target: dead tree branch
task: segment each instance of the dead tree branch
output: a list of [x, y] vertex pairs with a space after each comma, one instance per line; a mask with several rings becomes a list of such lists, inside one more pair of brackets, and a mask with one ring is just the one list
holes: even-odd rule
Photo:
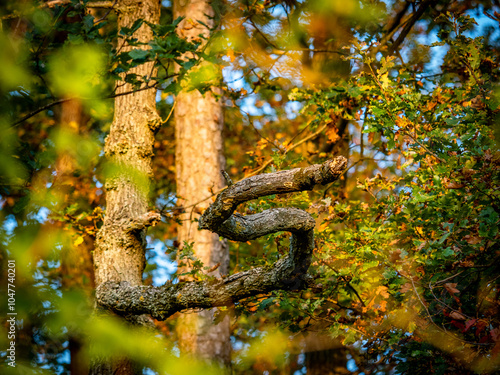
[[238, 205], [249, 200], [273, 194], [310, 190], [315, 186], [329, 183], [340, 177], [347, 165], [347, 160], [341, 156], [320, 165], [313, 165], [308, 167], [253, 176], [240, 181], [221, 192], [214, 203], [204, 212], [199, 221], [199, 229], [207, 229], [227, 238], [238, 241], [247, 241], [264, 235], [281, 231], [292, 232], [289, 253], [269, 267], [258, 267], [223, 278], [182, 282], [176, 284], [168, 283], [160, 287], [144, 286], [134, 286], [127, 283], [107, 282], [99, 286], [95, 294], [100, 305], [122, 315], [135, 315], [148, 314], [157, 319], [163, 320], [181, 310], [196, 308], [209, 308], [234, 304], [242, 299], [275, 290], [296, 290], [306, 287], [307, 271], [309, 267], [314, 246], [314, 231], [315, 221], [307, 212], [294, 208], [278, 208], [266, 210], [257, 214], [245, 216], [234, 213]]

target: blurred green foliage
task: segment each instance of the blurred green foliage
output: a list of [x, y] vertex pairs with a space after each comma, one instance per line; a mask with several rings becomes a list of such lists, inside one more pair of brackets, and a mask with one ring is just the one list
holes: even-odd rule
[[[499, 22], [490, 3], [438, 2], [426, 12], [395, 50], [391, 49], [419, 9], [416, 2], [261, 1], [220, 3], [221, 15], [204, 51], [198, 49], [200, 42], [187, 42], [175, 32], [179, 20], [172, 20], [170, 8], [163, 9], [162, 25], [151, 25], [155, 37], [145, 46], [134, 41], [132, 33], [144, 24], [140, 20], [129, 29], [115, 30], [115, 13], [89, 13], [84, 1], [44, 8], [40, 2], [10, 2], [1, 10], [0, 57], [0, 238], [2, 270], [1, 287], [7, 296], [8, 260], [16, 261], [15, 293], [17, 318], [17, 369], [9, 369], [3, 361], [2, 373], [70, 373], [72, 340], [82, 343], [80, 354], [87, 361], [104, 356], [126, 356], [157, 373], [219, 373], [219, 369], [176, 356], [174, 319], [157, 323], [158, 331], [151, 332], [93, 313], [92, 245], [105, 213], [103, 182], [118, 167], [103, 163], [103, 146], [111, 119], [115, 84], [153, 85], [159, 89], [158, 112], [168, 120], [174, 102], [171, 95], [186, 87], [206, 92], [215, 84], [223, 87], [217, 94], [226, 103], [226, 154], [229, 174], [236, 180], [250, 174], [323, 162], [337, 152], [348, 152], [351, 167], [342, 180], [314, 192], [266, 197], [239, 208], [243, 214], [289, 204], [307, 210], [317, 218], [316, 248], [310, 273], [316, 287], [304, 291], [261, 295], [220, 310], [219, 318], [229, 314], [233, 320], [234, 373], [277, 373], [301, 369], [291, 344], [300, 332], [327, 333], [347, 346], [358, 370], [413, 374], [486, 373], [497, 371], [500, 359], [499, 268], [499, 42], [494, 30], [479, 31], [472, 15], [477, 9]], [[151, 233], [150, 243], [175, 241], [175, 188], [173, 182], [173, 126], [166, 120], [156, 136], [154, 204], [163, 211], [165, 224]], [[275, 234], [253, 243], [231, 244], [231, 272], [274, 262], [288, 249], [288, 234]], [[77, 122], [62, 123], [63, 107], [76, 97], [83, 108]], [[127, 73], [131, 67], [151, 61], [159, 67], [157, 76], [139, 77]], [[193, 276], [204, 277], [204, 265], [193, 257], [187, 246], [182, 258], [196, 265]], [[2, 320], [0, 348], [8, 348], [8, 325]], [[150, 255], [146, 282], [151, 282], [156, 256]], [[116, 42], [126, 40], [135, 48], [123, 53]], [[6, 318], [9, 304], [1, 302], [0, 314]], [[128, 176], [146, 186], [132, 169]], [[340, 122], [347, 121], [346, 131], [341, 131]], [[167, 249], [177, 257], [175, 244]], [[217, 65], [225, 66], [222, 78]]]

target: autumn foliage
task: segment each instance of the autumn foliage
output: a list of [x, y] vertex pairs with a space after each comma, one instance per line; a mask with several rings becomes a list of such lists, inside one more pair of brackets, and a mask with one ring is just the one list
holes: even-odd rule
[[[175, 95], [181, 90], [213, 91], [225, 108], [224, 140], [228, 174], [235, 182], [251, 175], [322, 163], [338, 154], [348, 158], [348, 169], [339, 180], [309, 192], [265, 196], [238, 207], [242, 214], [251, 214], [275, 207], [301, 207], [316, 219], [315, 244], [307, 289], [266, 293], [219, 309], [216, 321], [231, 316], [234, 373], [292, 373], [307, 367], [299, 354], [308, 352], [301, 340], [308, 335], [325, 334], [341, 348], [344, 367], [353, 373], [450, 374], [494, 373], [500, 369], [500, 124], [500, 14], [496, 2], [394, 1], [214, 1], [215, 24], [206, 40], [186, 40], [176, 30], [180, 20], [173, 20], [170, 5], [163, 5], [160, 25], [146, 24], [153, 29], [153, 40], [143, 45], [132, 36], [145, 22], [139, 21], [129, 29], [116, 30], [116, 8], [94, 8], [91, 1], [10, 2], [1, 8], [0, 59], [0, 221], [2, 273], [0, 289], [7, 291], [7, 260], [16, 262], [17, 365], [30, 371], [70, 372], [76, 360], [127, 355], [143, 367], [159, 373], [218, 373], [216, 367], [176, 357], [175, 315], [163, 322], [155, 322], [158, 335], [136, 327], [127, 327], [118, 319], [93, 315], [93, 244], [106, 212], [104, 182], [115, 169], [102, 154], [112, 117], [116, 86], [126, 82], [136, 89], [157, 89], [157, 109], [161, 119], [155, 138], [150, 210], [161, 213], [163, 222], [148, 232], [144, 283], [149, 285], [177, 279], [174, 261], [187, 263], [195, 280], [208, 280], [210, 270], [193, 256], [192, 247], [175, 240], [180, 215], [197, 207], [179, 207], [176, 194], [174, 125]], [[276, 233], [248, 243], [230, 242], [230, 274], [258, 266], [268, 266], [284, 255], [289, 245], [289, 233]], [[154, 62], [158, 73], [140, 77], [126, 72], [146, 62]], [[200, 191], [200, 201], [216, 199], [217, 190]], [[7, 323], [0, 332], [0, 348], [7, 347]], [[136, 47], [124, 53], [119, 47], [124, 40]], [[8, 305], [1, 302], [0, 313], [6, 318]]]

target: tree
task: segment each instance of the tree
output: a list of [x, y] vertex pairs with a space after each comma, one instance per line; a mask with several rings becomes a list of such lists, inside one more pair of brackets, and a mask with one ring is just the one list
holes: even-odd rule
[[[208, 269], [214, 269], [213, 276], [227, 275], [229, 271], [229, 256], [227, 242], [220, 240], [217, 234], [206, 231], [197, 231], [195, 221], [200, 216], [195, 212], [205, 210], [208, 206], [208, 200], [203, 201], [211, 192], [218, 191], [224, 187], [224, 180], [220, 171], [225, 169], [222, 134], [224, 122], [222, 103], [209, 91], [203, 95], [198, 91], [183, 91], [177, 94], [175, 101], [176, 168], [177, 194], [179, 198], [178, 206], [188, 206], [179, 218], [182, 222], [177, 231], [177, 240], [182, 247], [192, 248], [193, 253]], [[207, 310], [197, 313], [188, 313], [179, 317], [177, 324], [180, 350], [215, 360], [226, 366], [230, 364], [230, 323], [228, 317], [216, 325], [212, 325], [214, 310]], [[179, 31], [182, 36], [192, 41], [209, 38], [210, 31], [214, 28], [214, 13], [209, 1], [175, 1], [173, 12], [173, 18], [183, 17], [183, 21], [179, 24]], [[213, 69], [216, 75], [221, 75], [219, 68], [208, 62], [202, 69]], [[193, 270], [187, 265], [179, 269], [178, 274], [188, 273]], [[187, 257], [180, 262], [189, 262]], [[220, 90], [214, 86], [211, 90]]]
[[[165, 11], [161, 23], [158, 4], [137, 8], [135, 2], [87, 3], [56, 1], [21, 9], [10, 3], [2, 21], [2, 67], [0, 121], [2, 128], [2, 254], [6, 271], [1, 285], [17, 284], [6, 292], [23, 324], [14, 326], [18, 365], [33, 370], [43, 366], [61, 374], [70, 367], [64, 355], [70, 336], [81, 338], [83, 359], [107, 358], [95, 372], [106, 372], [111, 365], [130, 372], [147, 368], [160, 373], [217, 372], [194, 361], [170, 356], [175, 346], [138, 327], [137, 323], [151, 324], [151, 316], [164, 335], [171, 338], [169, 315], [188, 309], [218, 309], [216, 321], [233, 315], [236, 374], [311, 366], [284, 354], [302, 352], [291, 346], [290, 333], [321, 331], [341, 340], [350, 356], [349, 367], [359, 372], [436, 373], [495, 373], [499, 364], [498, 347], [498, 181], [499, 51], [496, 29], [479, 27], [487, 21], [498, 26], [498, 6], [489, 2], [395, 2], [391, 5], [375, 2], [284, 2], [226, 3], [220, 28], [212, 30], [208, 40], [184, 40], [176, 31], [180, 22]], [[226, 79], [220, 93], [227, 108], [226, 134], [227, 170], [237, 182], [228, 185], [198, 219], [199, 226], [230, 240], [232, 272], [226, 277], [213, 276], [194, 258], [189, 280], [157, 286], [143, 280], [147, 227], [161, 220], [148, 237], [149, 244], [177, 219], [177, 197], [164, 193], [166, 170], [151, 167], [155, 132], [173, 134], [167, 123], [173, 103], [155, 101], [157, 88], [166, 96], [193, 89], [207, 96], [217, 80], [209, 64], [225, 64]], [[348, 28], [354, 37], [342, 52], [352, 68], [350, 76], [325, 85], [302, 85], [304, 56], [314, 56], [324, 41], [314, 39], [315, 18], [306, 9], [330, 12], [350, 21]], [[96, 298], [101, 308], [114, 314], [88, 317], [92, 307], [78, 290], [62, 287], [61, 250], [75, 252], [97, 232], [96, 263]], [[85, 134], [66, 132], [56, 126], [54, 108], [77, 97], [89, 117]], [[328, 131], [337, 120], [349, 122], [349, 161], [326, 153], [333, 134]], [[57, 162], [66, 154], [75, 160], [72, 195], [57, 194], [57, 179], [65, 175]], [[116, 103], [112, 128], [106, 127], [111, 100]], [[102, 183], [106, 179], [108, 192], [103, 219]], [[63, 15], [80, 18], [81, 22], [59, 22]], [[107, 162], [100, 156], [106, 135]], [[151, 191], [159, 194], [154, 207], [148, 196]], [[275, 335], [269, 327], [274, 325], [286, 333]], [[188, 245], [179, 257], [189, 259]], [[315, 185], [327, 183], [326, 187], [310, 191]], [[89, 15], [92, 6], [101, 9]]]

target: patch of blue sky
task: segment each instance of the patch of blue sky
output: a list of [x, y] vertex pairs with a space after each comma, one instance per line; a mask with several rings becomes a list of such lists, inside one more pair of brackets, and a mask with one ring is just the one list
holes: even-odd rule
[[235, 90], [239, 90], [243, 89], [245, 85], [244, 74], [241, 70], [234, 69], [234, 67], [232, 66], [225, 66], [222, 70], [222, 72], [224, 79], [226, 83], [231, 89]]
[[3, 228], [8, 236], [12, 235], [14, 233], [13, 232], [18, 225], [14, 215], [12, 214], [6, 217], [3, 224]]
[[94, 175], [93, 180], [95, 183], [97, 188], [99, 189], [103, 187], [103, 183], [101, 183]]
[[38, 221], [39, 223], [43, 223], [47, 220], [49, 213], [50, 215], [50, 211], [49, 209], [45, 207], [41, 207], [35, 214], [35, 212], [28, 214], [28, 219], [32, 219]]
[[[241, 102], [240, 108], [243, 114], [247, 114], [251, 116], [270, 116], [272, 120], [277, 120], [274, 109], [272, 108], [270, 104], [266, 102], [260, 103], [261, 105], [257, 106], [257, 101], [261, 99], [259, 97], [256, 93], [256, 95], [250, 95], [243, 99]], [[259, 128], [261, 127], [260, 124], [254, 123], [255, 126]]]
[[498, 27], [498, 23], [493, 20], [484, 14], [484, 9], [481, 5], [475, 9], [469, 10], [467, 14], [476, 20], [477, 26], [471, 30], [465, 31], [464, 35], [468, 37], [473, 38], [490, 34], [491, 38], [500, 42], [500, 28]]
[[[157, 265], [157, 268], [152, 271], [152, 280], [154, 286], [159, 286], [164, 284], [168, 281], [172, 281], [172, 275], [176, 273], [177, 267], [177, 263], [171, 260], [169, 255], [166, 254], [166, 249], [167, 245], [163, 242], [158, 240], [151, 242], [151, 240], [148, 236], [148, 249], [151, 256], [147, 261]], [[170, 239], [168, 242], [172, 242]], [[171, 247], [172, 243], [169, 244]]]
[[301, 102], [297, 101], [290, 101], [285, 104], [285, 111], [288, 119], [295, 119], [300, 114], [300, 110], [303, 108], [303, 104]]

